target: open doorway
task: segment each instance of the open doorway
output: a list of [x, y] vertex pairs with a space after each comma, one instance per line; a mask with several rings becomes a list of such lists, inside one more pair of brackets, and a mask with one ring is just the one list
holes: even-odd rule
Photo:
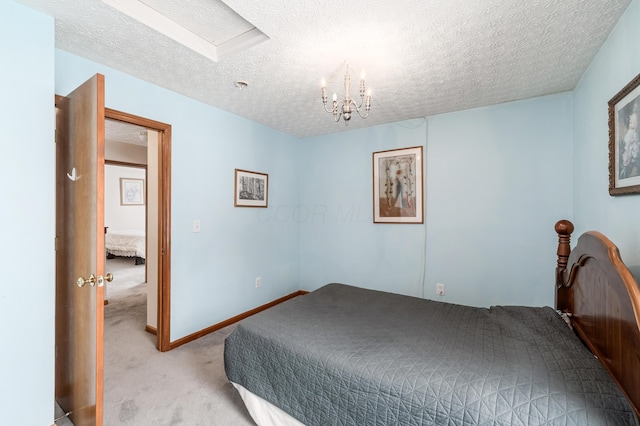
[[105, 124], [104, 210], [105, 248], [106, 260], [105, 267], [114, 274], [114, 281], [105, 287], [105, 305], [115, 295], [120, 296], [125, 289], [138, 284], [145, 284], [144, 290], [149, 287], [154, 298], [148, 298], [149, 312], [146, 324], [151, 324], [155, 330], [156, 317], [157, 273], [147, 274], [147, 265], [151, 266], [153, 273], [157, 267], [157, 229], [157, 156], [152, 155], [154, 149], [148, 149], [149, 133], [153, 144], [157, 144], [157, 132], [129, 123], [106, 118]]
[[[133, 176], [137, 167], [145, 177], [140, 187], [138, 177], [131, 181], [133, 189], [140, 188], [144, 194], [145, 219], [144, 234], [146, 244], [144, 251], [144, 265], [146, 286], [147, 314], [145, 330], [156, 335], [156, 348], [161, 351], [168, 351], [170, 347], [169, 313], [170, 309], [170, 189], [171, 125], [105, 108], [105, 169], [112, 166], [125, 171]], [[118, 176], [117, 194], [121, 203], [125, 191], [119, 178], [124, 176]], [[133, 256], [131, 260], [135, 267], [136, 259], [140, 265], [139, 256]], [[134, 193], [134, 202], [139, 202]], [[115, 132], [122, 133], [115, 138]], [[109, 139], [119, 139], [113, 143]]]
[[[148, 228], [147, 223], [149, 219], [148, 211], [147, 188], [149, 182], [146, 164], [126, 163], [109, 159], [114, 145], [121, 144], [113, 139], [109, 139], [109, 120], [107, 120], [105, 135], [104, 207], [105, 251], [106, 257], [105, 268], [113, 274], [114, 280], [105, 286], [105, 305], [116, 295], [115, 291], [124, 291], [124, 285], [145, 283], [151, 288], [157, 288], [157, 274], [151, 274], [147, 280], [147, 264], [153, 266], [157, 265], [157, 250], [153, 250], [154, 245], [149, 245], [149, 239], [157, 241], [157, 227]], [[157, 217], [157, 204], [150, 211], [152, 217]], [[146, 146], [135, 146], [141, 148], [146, 157]], [[155, 313], [155, 303], [151, 303], [150, 308]], [[152, 188], [156, 184], [152, 182]]]

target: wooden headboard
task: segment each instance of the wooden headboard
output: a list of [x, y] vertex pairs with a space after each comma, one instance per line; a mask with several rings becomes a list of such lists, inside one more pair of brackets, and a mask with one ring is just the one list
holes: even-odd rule
[[604, 235], [595, 231], [589, 231], [580, 236], [574, 250], [570, 249], [570, 236], [574, 228], [572, 223], [566, 220], [561, 220], [554, 225], [558, 236], [558, 258], [556, 272], [556, 308], [568, 314], [576, 332], [609, 372], [631, 402], [638, 416], [640, 415], [640, 289], [632, 274], [621, 259], [618, 248]]

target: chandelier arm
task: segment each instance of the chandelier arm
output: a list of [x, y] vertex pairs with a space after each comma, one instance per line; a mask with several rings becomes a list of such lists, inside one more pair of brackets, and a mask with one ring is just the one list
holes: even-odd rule
[[360, 117], [364, 119], [365, 118], [367, 118], [369, 114], [369, 110], [367, 108], [364, 115], [362, 114], [360, 109], [362, 106], [362, 101], [358, 106], [355, 102], [351, 101], [355, 109], [355, 110]]
[[325, 112], [330, 113], [334, 112], [333, 111], [332, 109], [328, 109], [327, 106], [326, 102], [324, 105], [324, 108]]
[[337, 122], [342, 114], [342, 113], [344, 102], [343, 100], [336, 102], [332, 109], [327, 109], [327, 104], [323, 104], [325, 112], [334, 114], [335, 117], [336, 113], [338, 117], [336, 120]]

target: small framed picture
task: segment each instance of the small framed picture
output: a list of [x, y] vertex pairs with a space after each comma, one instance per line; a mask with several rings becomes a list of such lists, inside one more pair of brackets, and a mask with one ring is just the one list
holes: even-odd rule
[[640, 193], [640, 130], [638, 126], [640, 118], [640, 73], [609, 101], [608, 106], [609, 141], [609, 193], [613, 196]]
[[120, 178], [120, 203], [122, 206], [131, 205], [144, 205], [145, 201], [144, 186], [144, 179], [128, 178]]
[[422, 146], [378, 152], [373, 152], [373, 223], [422, 224], [424, 220], [423, 191], [423, 167]]
[[238, 169], [235, 169], [234, 202], [234, 207], [268, 207], [268, 174]]

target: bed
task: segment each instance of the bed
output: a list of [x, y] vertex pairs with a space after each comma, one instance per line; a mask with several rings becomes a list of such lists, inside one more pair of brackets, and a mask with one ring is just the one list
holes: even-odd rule
[[265, 425], [529, 425], [549, 424], [594, 425], [638, 425], [640, 398], [640, 332], [638, 324], [640, 297], [637, 283], [621, 260], [616, 246], [599, 232], [584, 233], [573, 252], [570, 248], [571, 222], [561, 220], [556, 226], [559, 238], [556, 274], [557, 308], [504, 306], [477, 308], [364, 289], [335, 283], [290, 300], [241, 321], [225, 342], [224, 357], [227, 377], [238, 390], [256, 424]]
[[144, 264], [146, 256], [145, 250], [146, 248], [146, 236], [144, 230], [106, 230], [105, 237], [105, 250], [108, 258], [121, 257], [133, 257], [136, 265]]

